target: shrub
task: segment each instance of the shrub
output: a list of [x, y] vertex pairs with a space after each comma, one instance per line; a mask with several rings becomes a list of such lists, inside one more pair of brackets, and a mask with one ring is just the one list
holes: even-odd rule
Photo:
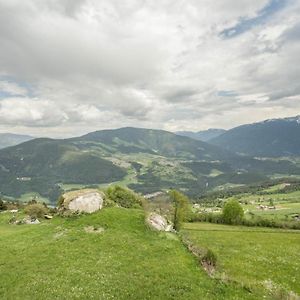
[[244, 216], [244, 212], [242, 207], [237, 200], [230, 200], [224, 205], [222, 214], [224, 223], [227, 224], [240, 224], [242, 221]]
[[24, 212], [28, 215], [33, 218], [39, 218], [44, 216], [48, 212], [47, 208], [43, 205], [39, 203], [35, 204], [32, 204], [28, 205], [25, 207]]
[[204, 256], [203, 255], [202, 262], [204, 262], [211, 266], [215, 267], [217, 263], [217, 257], [215, 253], [210, 249], [209, 248]]
[[137, 208], [141, 207], [142, 201], [141, 197], [137, 194], [131, 190], [118, 186], [113, 186], [111, 187], [110, 187], [106, 190], [106, 194], [109, 202], [109, 200], [113, 201], [118, 205], [125, 208]]
[[0, 211], [2, 211], [7, 210], [7, 206], [5, 202], [2, 202], [4, 201], [0, 199]]
[[204, 212], [200, 213], [194, 213], [190, 214], [189, 220], [187, 221], [192, 222], [202, 222], [219, 223], [223, 223], [223, 215], [219, 213], [213, 213]]

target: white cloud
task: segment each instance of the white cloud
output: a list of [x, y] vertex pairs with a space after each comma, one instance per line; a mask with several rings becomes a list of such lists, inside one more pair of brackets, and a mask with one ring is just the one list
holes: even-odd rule
[[[162, 128], [170, 130], [187, 129], [197, 130], [212, 127], [227, 127], [271, 117], [299, 114], [300, 86], [299, 80], [300, 69], [297, 63], [300, 47], [299, 2], [291, 2], [264, 23], [253, 26], [244, 33], [229, 39], [223, 39], [219, 34], [224, 30], [238, 25], [241, 20], [257, 17], [258, 13], [270, 1], [234, 0], [215, 1], [205, 0], [174, 1], [166, 0], [158, 2], [133, 0], [129, 1], [63, 0], [38, 1], [0, 0], [0, 75], [15, 79], [16, 83], [0, 79], [0, 89], [12, 96], [26, 96], [0, 100], [0, 130], [4, 131], [14, 125], [23, 131], [61, 136], [110, 127], [135, 126]], [[27, 83], [34, 88], [34, 98], [17, 82]], [[233, 91], [232, 95], [221, 95], [218, 91]]]
[[11, 125], [20, 125], [31, 126], [35, 127], [54, 126], [62, 123], [67, 119], [67, 115], [58, 108], [55, 103], [48, 101], [38, 99], [20, 98], [11, 98], [0, 101], [0, 122], [1, 124], [5, 123]]

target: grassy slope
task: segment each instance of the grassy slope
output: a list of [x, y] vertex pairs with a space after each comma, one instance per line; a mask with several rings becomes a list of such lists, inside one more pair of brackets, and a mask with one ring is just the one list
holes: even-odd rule
[[229, 277], [244, 283], [257, 286], [265, 281], [271, 280], [276, 286], [280, 286], [289, 291], [293, 291], [300, 295], [300, 231], [293, 231], [259, 228], [254, 228], [201, 223], [185, 224], [185, 231], [194, 242], [200, 246], [208, 248], [214, 251], [218, 255], [219, 268], [226, 273]]
[[[100, 212], [74, 219], [66, 219], [56, 218], [38, 225], [8, 225], [7, 221], [10, 216], [8, 213], [0, 214], [0, 242], [1, 246], [0, 259], [0, 299], [6, 299], [255, 299], [255, 297], [237, 286], [223, 284], [211, 278], [198, 266], [196, 261], [173, 234], [159, 233], [149, 230], [144, 223], [144, 215], [142, 211], [113, 208], [108, 208]], [[86, 233], [83, 228], [88, 225], [100, 226], [107, 229], [102, 234]]]

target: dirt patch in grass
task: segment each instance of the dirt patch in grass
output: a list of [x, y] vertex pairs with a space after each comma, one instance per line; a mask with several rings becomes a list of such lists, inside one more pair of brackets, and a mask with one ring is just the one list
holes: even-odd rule
[[97, 227], [99, 228], [92, 226], [86, 226], [88, 227], [84, 227], [84, 231], [87, 233], [89, 233], [100, 234], [104, 232], [106, 230], [102, 227]]

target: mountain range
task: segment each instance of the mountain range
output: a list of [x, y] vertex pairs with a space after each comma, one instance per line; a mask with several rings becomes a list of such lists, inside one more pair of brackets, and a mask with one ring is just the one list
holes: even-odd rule
[[96, 131], [83, 136], [69, 139], [57, 139], [39, 138], [11, 147], [0, 150], [0, 190], [3, 197], [12, 197], [18, 199], [25, 194], [34, 192], [54, 202], [63, 190], [93, 185], [108, 185], [112, 183], [117, 183], [129, 186], [138, 192], [149, 193], [163, 189], [177, 188], [191, 195], [196, 196], [205, 191], [230, 184], [235, 185], [254, 183], [266, 180], [273, 174], [290, 174], [300, 175], [300, 169], [295, 163], [282, 160], [278, 161], [254, 159], [247, 156], [242, 156], [214, 145], [161, 130], [134, 128], [120, 128], [122, 129]]
[[220, 135], [209, 140], [208, 142], [233, 152], [258, 157], [270, 157], [293, 156], [300, 156], [300, 116], [280, 119], [271, 119], [256, 123], [239, 126], [227, 131]]

